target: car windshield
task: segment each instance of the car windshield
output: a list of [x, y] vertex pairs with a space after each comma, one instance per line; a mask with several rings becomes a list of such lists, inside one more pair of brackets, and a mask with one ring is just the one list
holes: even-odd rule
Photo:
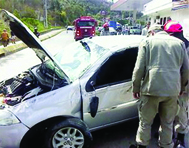
[[[86, 41], [82, 42], [76, 42], [72, 44], [54, 56], [54, 57], [60, 65], [63, 71], [64, 71], [71, 81], [73, 81], [77, 79], [83, 75], [85, 71], [99, 59], [103, 55], [109, 50], [96, 44], [89, 40]], [[53, 64], [50, 62], [46, 62], [46, 66], [48, 67], [52, 67]]]

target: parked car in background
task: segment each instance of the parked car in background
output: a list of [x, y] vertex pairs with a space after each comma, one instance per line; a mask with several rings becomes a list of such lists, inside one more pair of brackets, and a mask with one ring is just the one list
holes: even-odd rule
[[69, 30], [73, 31], [74, 30], [74, 26], [67, 26], [67, 32]]
[[141, 29], [137, 27], [133, 26], [131, 26], [130, 29], [130, 34], [135, 34], [140, 35], [141, 33]]
[[117, 35], [117, 32], [113, 27], [109, 27], [109, 34], [112, 35]]
[[135, 35], [125, 36], [98, 36], [91, 38], [85, 38], [80, 41], [74, 42], [58, 53], [54, 56], [43, 46], [38, 38], [19, 20], [9, 12], [1, 10], [1, 19], [5, 21], [9, 24], [10, 28], [15, 34], [21, 40], [29, 47], [33, 49], [37, 57], [41, 59], [41, 64], [36, 65], [14, 77], [0, 82], [0, 94], [1, 98], [0, 113], [0, 147], [7, 148], [55, 148], [60, 147], [64, 148], [71, 147], [75, 147], [80, 148], [89, 146], [92, 140], [92, 131], [93, 131], [138, 117], [137, 106], [137, 100], [132, 97], [132, 84], [131, 79], [138, 51], [139, 44], [144, 37]]

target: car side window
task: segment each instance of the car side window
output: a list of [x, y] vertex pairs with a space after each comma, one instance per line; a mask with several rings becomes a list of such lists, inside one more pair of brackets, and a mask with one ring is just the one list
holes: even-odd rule
[[[95, 89], [101, 88], [106, 86], [109, 85], [114, 85], [120, 83], [124, 81], [130, 81], [132, 77], [132, 73], [134, 68], [137, 56], [138, 51], [138, 47], [134, 48], [127, 49], [123, 51], [114, 53], [99, 69], [88, 82], [89, 83], [92, 81], [94, 81], [94, 85]], [[91, 91], [92, 89], [90, 86], [90, 84], [87, 84], [86, 89], [87, 91]]]

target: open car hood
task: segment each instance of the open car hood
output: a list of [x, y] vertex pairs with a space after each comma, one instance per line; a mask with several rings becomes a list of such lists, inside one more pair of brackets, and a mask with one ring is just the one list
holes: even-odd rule
[[45, 61], [45, 57], [48, 57], [56, 66], [59, 69], [63, 72], [64, 76], [68, 83], [70, 83], [70, 81], [67, 75], [64, 73], [59, 64], [56, 60], [46, 48], [42, 46], [41, 42], [29, 28], [16, 17], [12, 14], [9, 12], [5, 10], [1, 10], [0, 14], [0, 18], [7, 24], [17, 37], [21, 40], [29, 47], [33, 49], [39, 59], [43, 62]]

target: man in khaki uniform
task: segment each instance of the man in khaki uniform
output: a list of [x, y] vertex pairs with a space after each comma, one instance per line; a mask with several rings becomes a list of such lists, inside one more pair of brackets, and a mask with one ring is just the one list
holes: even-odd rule
[[[133, 80], [133, 95], [135, 99], [140, 99], [139, 109], [139, 117], [140, 121], [136, 137], [137, 146], [135, 147], [142, 148], [146, 148], [150, 141], [151, 135], [151, 126], [155, 117], [157, 113], [159, 113], [161, 124], [159, 130], [159, 146], [163, 148], [173, 148], [172, 136], [173, 134], [173, 122], [175, 118], [177, 111], [178, 104], [177, 106], [178, 95], [183, 92], [187, 83], [188, 77], [189, 72], [188, 57], [186, 53], [186, 49], [184, 43], [180, 40], [176, 38], [171, 36], [162, 29], [161, 25], [155, 24], [150, 27], [148, 31], [149, 37], [143, 40], [140, 45], [137, 59], [133, 73], [132, 82]], [[143, 82], [141, 86], [142, 79]]]

